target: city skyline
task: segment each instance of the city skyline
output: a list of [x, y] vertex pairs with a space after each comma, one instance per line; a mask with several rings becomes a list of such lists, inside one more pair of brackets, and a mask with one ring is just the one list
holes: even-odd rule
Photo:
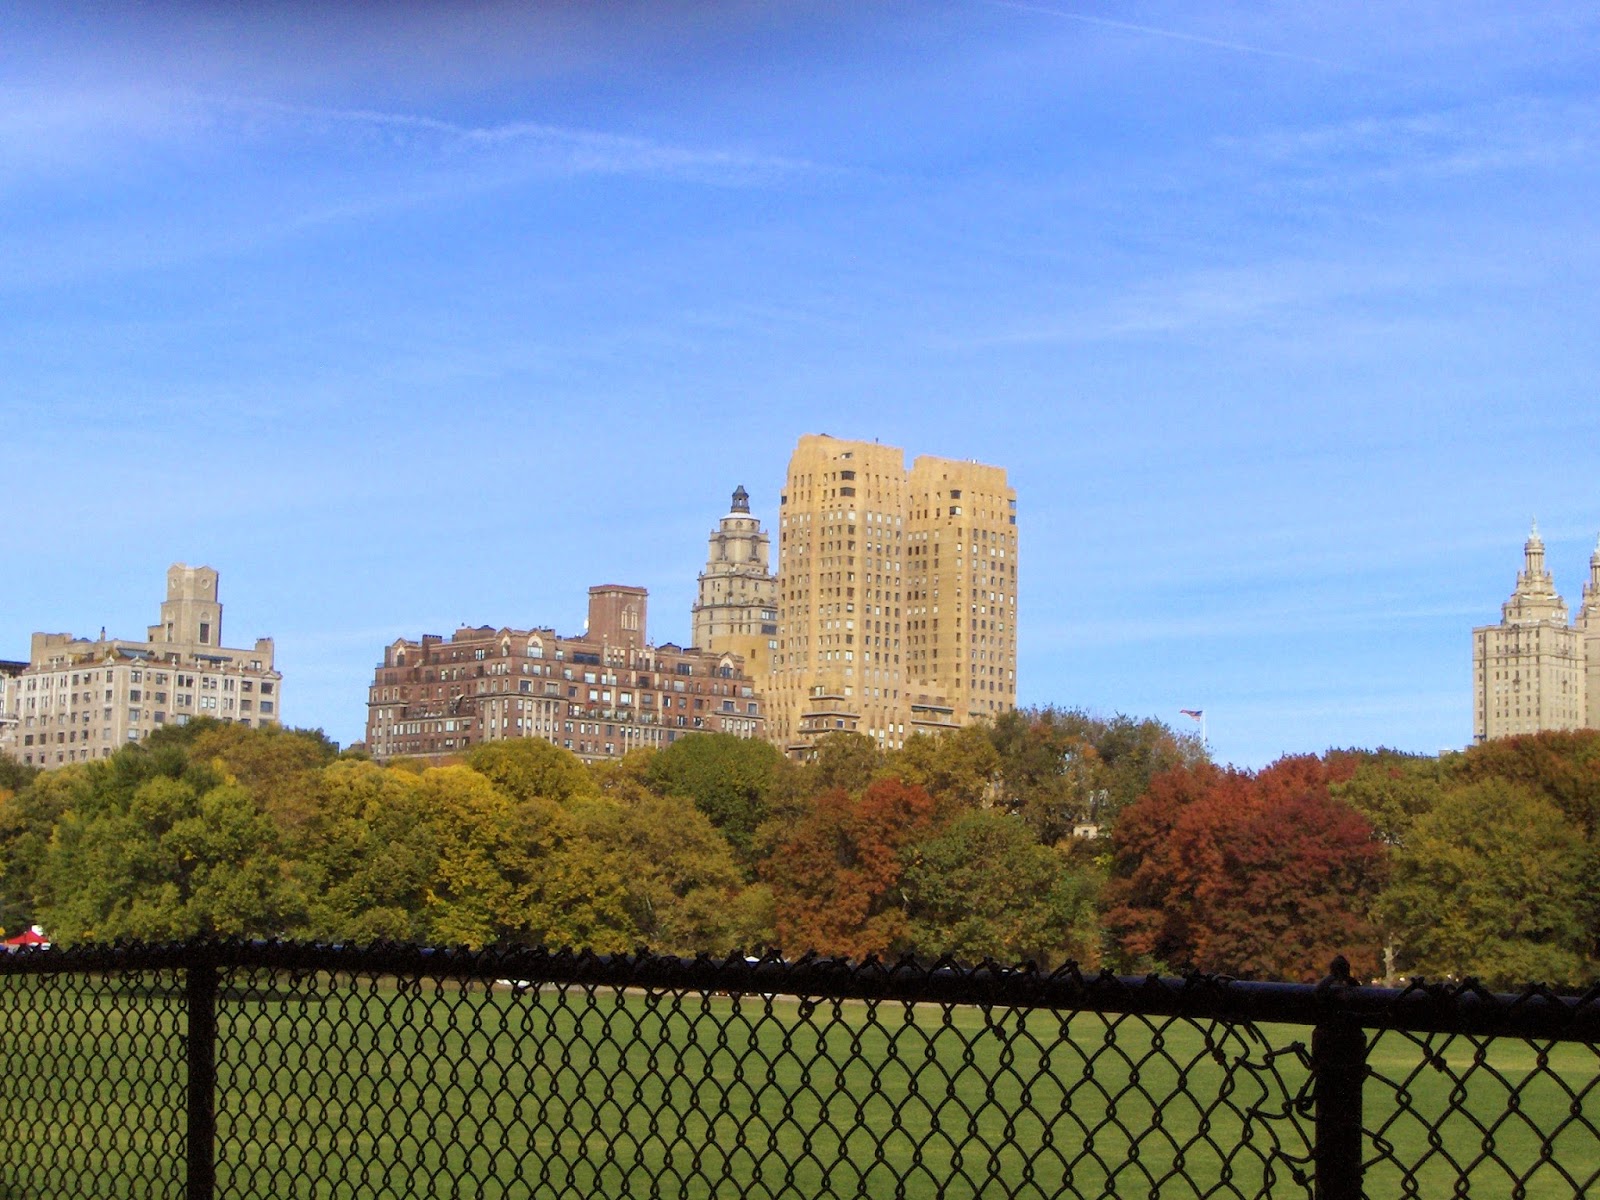
[[770, 532], [789, 452], [802, 433], [824, 433], [1003, 465], [1021, 500], [1017, 702], [1154, 716], [1184, 729], [1180, 708], [1203, 709], [1216, 757], [1242, 765], [1353, 743], [1434, 753], [1472, 738], [1471, 629], [1495, 620], [1535, 516], [1560, 594], [1577, 596], [1600, 523], [1597, 301], [1600, 291], [1600, 15], [1589, 6], [1297, 6], [1294, 10], [971, 2], [939, 5], [654, 6], [608, 20], [599, 10], [432, 9], [17, 11], [0, 52], [0, 344], [8, 510], [1, 532], [0, 659], [22, 659], [32, 631], [139, 630], [147, 621], [147, 581], [171, 562], [209, 563], [227, 580], [232, 631], [275, 638], [294, 723], [360, 738], [365, 684], [390, 641], [470, 624], [582, 626], [582, 587], [609, 578], [649, 588], [658, 638], [685, 643], [707, 538], [738, 484]]

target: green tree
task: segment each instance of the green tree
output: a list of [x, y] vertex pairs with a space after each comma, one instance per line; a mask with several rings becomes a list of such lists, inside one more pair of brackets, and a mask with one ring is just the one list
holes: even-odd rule
[[24, 764], [9, 755], [0, 754], [0, 793], [8, 792], [14, 794], [19, 792], [41, 773], [39, 768]]
[[1031, 960], [1049, 968], [1070, 957], [1087, 966], [1098, 966], [1100, 955], [1097, 901], [1100, 881], [1095, 872], [1075, 870], [1062, 852], [1039, 844], [1017, 816], [990, 810], [972, 810], [908, 849], [902, 888], [911, 923], [910, 940], [919, 954], [930, 956], [949, 954], [967, 961], [988, 957], [1007, 962]]
[[160, 940], [205, 935], [278, 935], [298, 928], [297, 896], [281, 858], [278, 831], [242, 785], [220, 780], [209, 768], [188, 769], [180, 746], [158, 747], [154, 753], [130, 746], [102, 763], [87, 764], [88, 789], [58, 821], [41, 871], [40, 892], [47, 898], [39, 913], [56, 939], [65, 943], [122, 938]]
[[685, 797], [719, 829], [744, 863], [754, 864], [756, 830], [769, 816], [770, 799], [782, 776], [786, 764], [780, 752], [768, 742], [722, 733], [696, 733], [682, 738], [654, 755], [645, 768], [646, 782], [657, 794]]
[[790, 798], [808, 798], [836, 788], [857, 795], [884, 771], [885, 759], [876, 742], [865, 734], [834, 731], [818, 739], [809, 758], [786, 774], [785, 781]]
[[1533, 980], [1575, 985], [1593, 971], [1590, 936], [1597, 903], [1591, 885], [1597, 859], [1580, 831], [1553, 803], [1523, 785], [1494, 777], [1446, 791], [1431, 810], [1418, 817], [1394, 855], [1392, 882], [1377, 903], [1386, 922], [1398, 932], [1404, 968], [1430, 976], [1475, 976], [1492, 988], [1512, 988]]
[[78, 807], [90, 791], [90, 780], [86, 765], [71, 765], [37, 775], [14, 794], [0, 794], [0, 926], [12, 933], [39, 921], [51, 898], [42, 870], [56, 825], [66, 813]]
[[1084, 822], [1110, 829], [1122, 809], [1143, 795], [1154, 777], [1164, 771], [1205, 761], [1205, 753], [1197, 738], [1179, 734], [1154, 719], [1138, 721], [1120, 714], [1108, 720], [1077, 710], [1047, 708], [1002, 713], [989, 729], [1000, 760], [1001, 791], [1004, 805], [1024, 818], [1042, 843], [1056, 844], [1071, 836], [1075, 825]]
[[439, 851], [433, 825], [415, 773], [383, 768], [367, 760], [343, 759], [318, 772], [305, 817], [285, 830], [286, 851], [306, 902], [306, 935], [321, 940], [364, 942], [379, 939], [422, 941], [428, 937], [428, 892], [438, 870]]
[[1372, 753], [1344, 752], [1353, 766], [1348, 778], [1330, 783], [1330, 794], [1359, 811], [1368, 818], [1380, 840], [1391, 845], [1403, 844], [1414, 822], [1436, 806], [1446, 783], [1444, 768], [1436, 757], [1407, 755], [1392, 751], [1381, 750]]

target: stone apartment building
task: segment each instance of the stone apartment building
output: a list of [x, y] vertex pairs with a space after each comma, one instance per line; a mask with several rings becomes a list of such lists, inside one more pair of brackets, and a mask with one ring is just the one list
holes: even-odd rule
[[746, 737], [764, 737], [765, 717], [761, 699], [740, 655], [729, 652], [647, 643], [647, 591], [622, 584], [590, 588], [588, 629], [579, 636], [559, 636], [550, 628], [475, 627], [459, 629], [447, 640], [437, 635], [397, 640], [386, 647], [369, 691], [366, 742], [379, 761], [402, 756], [441, 762], [485, 741], [537, 736], [568, 749], [587, 761], [613, 760], [638, 747], [661, 748], [690, 732], [724, 732]]
[[1577, 617], [1569, 625], [1567, 605], [1557, 593], [1545, 562], [1545, 550], [1536, 522], [1524, 547], [1524, 564], [1511, 597], [1503, 604], [1501, 623], [1473, 629], [1474, 739], [1478, 741], [1549, 730], [1600, 729], [1600, 545], [1592, 555]]
[[29, 665], [25, 662], [0, 659], [0, 754], [15, 754], [17, 742], [15, 737], [17, 721], [13, 711], [13, 699], [15, 692], [15, 680]]
[[916, 731], [937, 732], [996, 715], [1015, 707], [1018, 583], [1016, 496], [1001, 467], [928, 456], [918, 457], [907, 472], [900, 448], [806, 434], [793, 453], [780, 502], [776, 638], [767, 690], [770, 738], [789, 753], [802, 755], [819, 736], [836, 731], [861, 732], [892, 749]]
[[142, 641], [107, 637], [103, 628], [96, 639], [78, 638], [66, 633], [33, 633], [28, 663], [8, 682], [9, 752], [26, 764], [47, 768], [109, 756], [123, 744], [139, 741], [167, 723], [182, 724], [199, 715], [252, 727], [280, 723], [282, 676], [275, 668], [273, 639], [258, 639], [249, 650], [224, 646], [217, 570], [180, 564], [170, 567], [159, 618]]

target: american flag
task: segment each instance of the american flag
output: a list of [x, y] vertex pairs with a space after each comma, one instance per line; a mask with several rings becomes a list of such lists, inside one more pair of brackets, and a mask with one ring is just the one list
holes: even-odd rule
[[1197, 721], [1203, 719], [1203, 710], [1180, 709], [1180, 713]]

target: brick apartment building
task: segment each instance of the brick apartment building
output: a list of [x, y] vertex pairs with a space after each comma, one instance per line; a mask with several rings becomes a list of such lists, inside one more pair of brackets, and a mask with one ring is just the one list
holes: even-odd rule
[[438, 763], [481, 743], [516, 737], [541, 737], [590, 761], [613, 760], [638, 747], [661, 748], [691, 732], [725, 732], [747, 737], [765, 737], [765, 718], [757, 687], [738, 654], [647, 643], [647, 591], [622, 584], [591, 587], [587, 630], [579, 636], [559, 636], [551, 628], [461, 627], [449, 639], [429, 634], [416, 641], [400, 639], [386, 647], [370, 688], [366, 743], [376, 760], [413, 756]]

